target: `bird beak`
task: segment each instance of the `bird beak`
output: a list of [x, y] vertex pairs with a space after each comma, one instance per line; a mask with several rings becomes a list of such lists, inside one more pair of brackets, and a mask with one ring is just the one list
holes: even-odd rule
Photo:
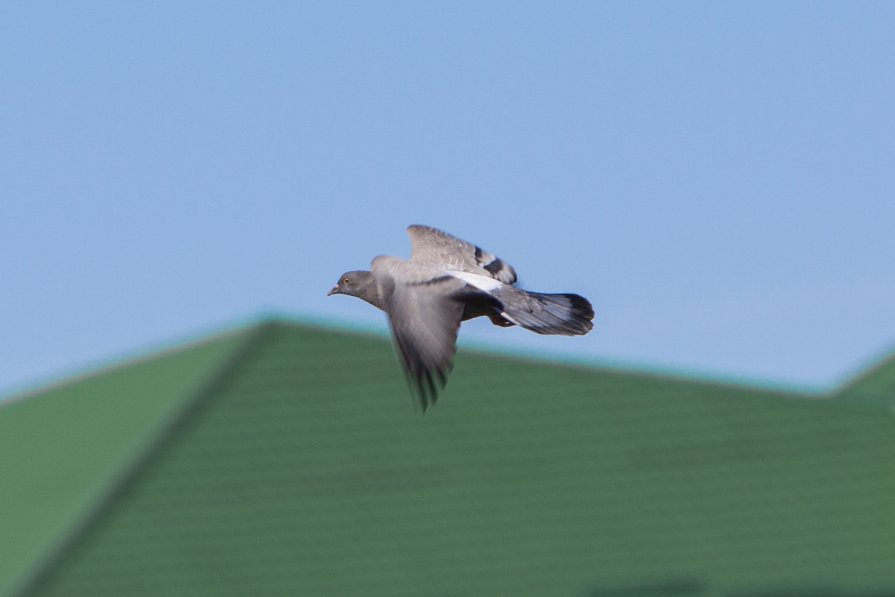
[[339, 292], [339, 288], [338, 286], [334, 286], [327, 294], [327, 296], [330, 296], [334, 294], [338, 294]]

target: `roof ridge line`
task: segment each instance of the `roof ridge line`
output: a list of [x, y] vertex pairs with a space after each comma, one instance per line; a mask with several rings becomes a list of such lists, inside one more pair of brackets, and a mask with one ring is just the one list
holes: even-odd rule
[[65, 556], [103, 517], [109, 507], [124, 490], [137, 479], [158, 454], [161, 447], [189, 420], [195, 415], [201, 405], [213, 391], [225, 383], [236, 366], [266, 340], [271, 330], [278, 326], [277, 321], [266, 321], [244, 331], [246, 337], [206, 376], [205, 380], [194, 389], [185, 393], [181, 405], [159, 423], [155, 430], [133, 456], [126, 461], [88, 506], [79, 521], [71, 528], [63, 533], [57, 542], [19, 582], [13, 583], [10, 596], [24, 596], [32, 592], [51, 572]]
[[[461, 340], [457, 350], [479, 355], [517, 362], [615, 374], [644, 376], [667, 381], [710, 385], [714, 387], [734, 388], [772, 394], [783, 399], [822, 399], [830, 395], [828, 388], [732, 373], [716, 372], [683, 366], [668, 365], [602, 356], [578, 356], [570, 351], [541, 354], [536, 347], [518, 347], [487, 340]], [[277, 315], [274, 321], [288, 328], [311, 329], [379, 340], [389, 340], [388, 329], [374, 328], [337, 319], [293, 317]]]
[[863, 392], [877, 396], [884, 396], [875, 390], [860, 390], [866, 381], [882, 371], [895, 366], [895, 350], [890, 348], [856, 373], [848, 378], [845, 382], [834, 388], [830, 395], [835, 398], [841, 398], [856, 391]]
[[0, 408], [25, 400], [40, 396], [50, 391], [82, 381], [88, 380], [166, 356], [233, 336], [249, 334], [268, 320], [246, 325], [224, 325], [213, 328], [206, 332], [191, 333], [157, 342], [152, 342], [145, 346], [125, 350], [114, 356], [100, 357], [91, 362], [71, 367], [69, 371], [63, 370], [26, 383], [20, 387], [14, 387], [6, 390], [0, 389]]

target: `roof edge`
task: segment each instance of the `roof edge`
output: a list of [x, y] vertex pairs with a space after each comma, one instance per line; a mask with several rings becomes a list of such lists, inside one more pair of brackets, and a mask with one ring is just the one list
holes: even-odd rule
[[0, 391], [0, 409], [10, 404], [35, 397], [57, 388], [105, 374], [229, 337], [249, 333], [253, 330], [277, 319], [274, 315], [263, 315], [239, 320], [233, 323], [217, 325], [194, 332], [179, 335], [157, 342], [151, 342], [144, 346], [126, 350], [119, 355], [99, 359], [43, 376], [16, 388]]
[[[461, 347], [466, 352], [493, 358], [547, 366], [565, 367], [612, 374], [641, 376], [678, 383], [690, 383], [718, 387], [757, 391], [787, 398], [822, 400], [829, 397], [829, 392], [823, 388], [734, 375], [714, 374], [709, 372], [643, 363], [626, 362], [622, 360], [594, 357], [584, 357], [560, 353], [543, 354], [532, 349], [503, 346], [475, 340], [465, 341], [461, 339]], [[321, 331], [340, 333], [368, 338], [391, 341], [387, 329], [326, 318], [301, 316], [292, 314], [272, 312], [266, 315], [267, 322], [291, 328], [304, 329], [310, 328]]]
[[[112, 359], [104, 365], [84, 367], [72, 374], [53, 375], [49, 383], [38, 383], [23, 391], [0, 396], [0, 409], [13, 402], [35, 396], [57, 387], [129, 366], [177, 351], [234, 334], [251, 333], [258, 328], [273, 325], [329, 331], [389, 341], [390, 337], [386, 328], [326, 317], [297, 314], [279, 310], [266, 310], [229, 324], [223, 324], [206, 332], [200, 331], [138, 350], [120, 359]], [[517, 360], [524, 362], [587, 369], [613, 373], [639, 375], [676, 382], [694, 383], [761, 391], [796, 398], [823, 399], [834, 398], [851, 385], [852, 379], [842, 385], [829, 389], [735, 375], [729, 375], [683, 368], [602, 358], [579, 357], [569, 354], [540, 354], [532, 350], [495, 345], [480, 341], [464, 342], [462, 348], [468, 351], [497, 358]]]
[[886, 370], [890, 367], [895, 367], [895, 347], [880, 352], [875, 356], [869, 358], [842, 382], [835, 387], [832, 393], [836, 394], [840, 394], [844, 393], [850, 389], [856, 388], [872, 377], [884, 370]]
[[848, 377], [845, 381], [834, 388], [829, 394], [832, 399], [841, 402], [856, 402], [869, 406], [877, 406], [891, 409], [895, 404], [895, 348], [891, 347], [875, 358], [869, 359], [868, 364], [860, 368], [858, 372]]

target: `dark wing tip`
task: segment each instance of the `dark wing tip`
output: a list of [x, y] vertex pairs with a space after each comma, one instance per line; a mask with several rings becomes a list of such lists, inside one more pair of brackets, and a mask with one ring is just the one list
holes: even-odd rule
[[439, 369], [417, 368], [405, 368], [406, 377], [411, 393], [417, 400], [424, 414], [430, 406], [434, 406], [438, 399], [440, 393], [446, 385], [447, 381], [447, 373]]
[[414, 346], [410, 346], [406, 341], [396, 336], [397, 351], [401, 358], [403, 371], [412, 395], [418, 400], [423, 413], [437, 402], [440, 392], [446, 386], [448, 376], [452, 368], [452, 362], [441, 363], [429, 362], [423, 357]]
[[446, 376], [437, 370], [435, 371], [424, 371], [417, 377], [411, 381], [412, 392], [418, 399], [423, 413], [425, 413], [430, 406], [434, 406], [438, 399], [439, 393], [446, 385]]

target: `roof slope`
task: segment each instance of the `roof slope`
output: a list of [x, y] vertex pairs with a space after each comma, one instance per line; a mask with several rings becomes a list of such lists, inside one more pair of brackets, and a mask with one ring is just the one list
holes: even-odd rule
[[414, 412], [386, 340], [280, 324], [264, 327], [168, 431], [81, 530], [21, 593], [29, 595], [592, 595], [797, 595], [894, 594], [895, 494], [893, 420], [873, 409], [849, 409], [761, 390], [461, 353], [449, 387], [436, 410], [424, 417]]
[[838, 400], [858, 404], [864, 404], [884, 408], [888, 410], [895, 409], [895, 356], [890, 356], [868, 370], [844, 386], [834, 397]]
[[134, 362], [48, 390], [40, 394], [0, 404], [0, 477], [2, 481], [2, 518], [0, 524], [0, 595], [7, 594], [35, 566], [51, 553], [65, 533], [78, 527], [94, 504], [120, 475], [124, 475], [143, 451], [147, 449], [166, 421], [178, 413], [184, 399], [192, 395], [245, 338], [245, 334], [232, 334], [139, 362]]

